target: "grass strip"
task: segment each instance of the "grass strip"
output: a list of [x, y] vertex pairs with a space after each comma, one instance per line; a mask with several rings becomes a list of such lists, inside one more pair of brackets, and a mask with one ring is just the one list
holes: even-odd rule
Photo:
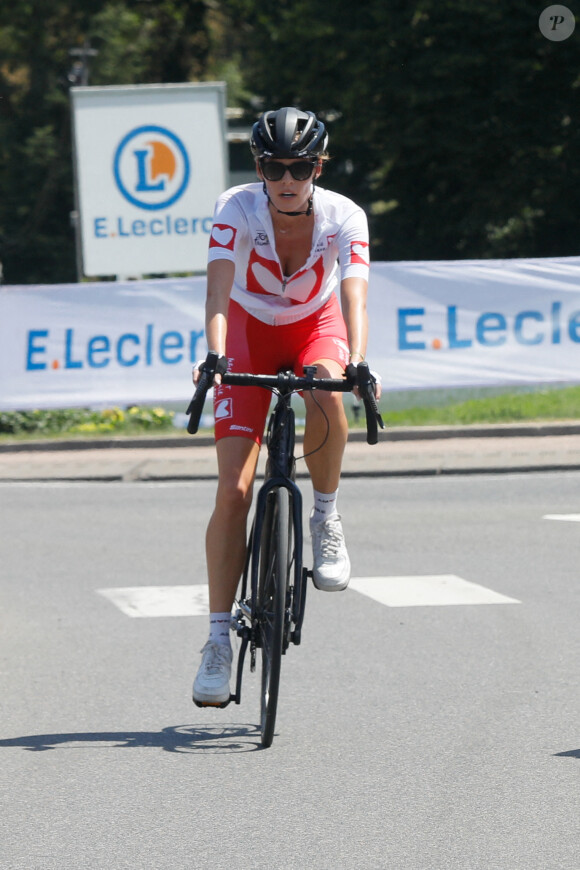
[[573, 420], [580, 419], [580, 385], [557, 390], [544, 390], [527, 393], [508, 393], [497, 396], [472, 399], [437, 407], [413, 407], [396, 411], [388, 411], [388, 405], [382, 414], [388, 426], [414, 426], [492, 424], [527, 422], [546, 420]]
[[[393, 398], [386, 394], [381, 401], [382, 415], [388, 427], [411, 427], [447, 425], [493, 424], [546, 421], [572, 421], [580, 419], [580, 385], [559, 389], [549, 389], [487, 396], [432, 406], [419, 405], [396, 410], [388, 407]], [[78, 409], [17, 412], [0, 412], [0, 441], [72, 437], [76, 438], [118, 435], [164, 434], [183, 435], [184, 431], [173, 426], [174, 412], [161, 408], [133, 407], [125, 410], [115, 408], [99, 411]], [[355, 422], [352, 417], [352, 409], [348, 408], [349, 423], [357, 427], [364, 427], [364, 411]]]

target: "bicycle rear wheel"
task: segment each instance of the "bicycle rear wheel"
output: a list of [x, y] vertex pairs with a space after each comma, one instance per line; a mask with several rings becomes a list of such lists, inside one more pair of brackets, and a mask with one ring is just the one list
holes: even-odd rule
[[273, 741], [276, 718], [283, 647], [287, 587], [290, 567], [289, 562], [289, 494], [287, 489], [281, 487], [272, 491], [269, 496], [270, 501], [261, 531], [258, 595], [258, 615], [262, 663], [261, 690], [261, 742], [264, 747], [269, 747]]

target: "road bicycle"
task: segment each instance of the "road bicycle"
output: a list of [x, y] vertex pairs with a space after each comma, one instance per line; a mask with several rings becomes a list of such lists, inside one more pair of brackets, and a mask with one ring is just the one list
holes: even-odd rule
[[[384, 428], [376, 403], [373, 378], [366, 363], [360, 363], [355, 367], [350, 365], [346, 376], [340, 379], [316, 378], [316, 366], [305, 367], [303, 378], [289, 371], [268, 375], [221, 372], [223, 385], [263, 387], [277, 397], [267, 425], [267, 459], [264, 479], [257, 495], [239, 594], [235, 602], [230, 626], [241, 640], [237, 664], [235, 693], [220, 707], [224, 707], [232, 701], [240, 705], [244, 662], [248, 644], [250, 648], [250, 669], [254, 673], [258, 649], [261, 653], [261, 744], [270, 747], [274, 736], [281, 672], [281, 661], [290, 644], [299, 645], [304, 617], [307, 583], [313, 572], [303, 565], [302, 495], [295, 481], [295, 414], [290, 401], [294, 393], [315, 390], [350, 392], [356, 385], [365, 408], [368, 444], [377, 444], [379, 427]], [[201, 369], [200, 381], [188, 409], [188, 433], [197, 433], [207, 391], [213, 383], [221, 358], [211, 351]]]

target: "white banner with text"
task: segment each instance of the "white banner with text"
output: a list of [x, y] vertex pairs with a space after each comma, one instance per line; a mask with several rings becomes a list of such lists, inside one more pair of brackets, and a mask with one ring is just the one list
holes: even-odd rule
[[[367, 355], [372, 367], [381, 373], [385, 390], [580, 382], [580, 257], [552, 259], [462, 261], [386, 262], [372, 264], [369, 294], [370, 335]], [[122, 405], [188, 401], [191, 390], [191, 366], [207, 352], [204, 329], [205, 277], [160, 280], [0, 287], [0, 410], [84, 406]]]

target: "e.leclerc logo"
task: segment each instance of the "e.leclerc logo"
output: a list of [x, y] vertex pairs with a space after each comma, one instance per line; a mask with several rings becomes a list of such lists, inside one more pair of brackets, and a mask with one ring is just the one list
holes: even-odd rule
[[580, 343], [580, 310], [568, 311], [562, 301], [552, 301], [549, 310], [522, 310], [509, 314], [499, 311], [484, 311], [475, 319], [460, 311], [456, 305], [447, 305], [443, 324], [438, 317], [439, 326], [443, 328], [442, 334], [427, 341], [428, 335], [433, 331], [427, 320], [432, 312], [423, 307], [397, 308], [397, 348], [401, 351], [424, 351], [431, 348], [437, 351], [447, 347], [450, 351], [469, 350], [475, 343], [493, 350], [507, 344], [531, 347], [544, 344], [561, 345], [568, 340], [573, 343]]
[[117, 186], [122, 195], [133, 205], [146, 210], [157, 210], [167, 208], [175, 203], [183, 194], [188, 185], [190, 174], [190, 166], [187, 152], [180, 138], [166, 128], [158, 126], [142, 126], [131, 131], [123, 138], [117, 148], [114, 158], [114, 175]]
[[[128, 131], [118, 144], [113, 155], [112, 170], [116, 188], [127, 202], [149, 214], [166, 210], [178, 203], [187, 189], [191, 179], [191, 167], [187, 149], [182, 140], [170, 129], [157, 125], [143, 125]], [[93, 219], [94, 237], [99, 238], [114, 238], [155, 237], [173, 235], [210, 234], [213, 218], [178, 215], [172, 213], [132, 219], [119, 216], [98, 216]]]

